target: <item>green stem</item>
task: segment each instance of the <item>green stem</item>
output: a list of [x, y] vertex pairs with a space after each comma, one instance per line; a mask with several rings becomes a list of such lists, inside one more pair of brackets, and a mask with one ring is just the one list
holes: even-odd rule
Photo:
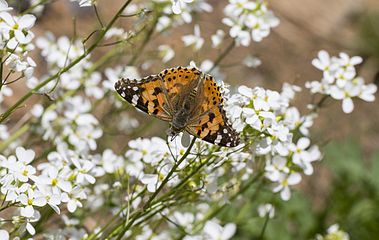
[[49, 0], [42, 0], [37, 3], [31, 6], [27, 9], [20, 14], [22, 15], [27, 14], [31, 12], [37, 7], [40, 5], [47, 3]]
[[0, 91], [1, 91], [3, 84], [3, 69], [2, 56], [0, 59]]
[[202, 167], [206, 165], [212, 157], [214, 157], [215, 156], [211, 156], [206, 159], [194, 170], [189, 174], [177, 185], [169, 192], [165, 194], [158, 199], [153, 203], [153, 205], [156, 203], [163, 201], [168, 197], [170, 197], [170, 196], [173, 192], [177, 192], [179, 190], [183, 187], [184, 187], [188, 180], [198, 172], [200, 171]]
[[267, 213], [267, 215], [262, 229], [260, 235], [259, 239], [263, 240], [264, 234], [268, 224], [270, 218], [269, 215], [271, 214]]
[[12, 106], [4, 113], [0, 116], [0, 123], [1, 123], [5, 120], [19, 107], [36, 92], [46, 85], [47, 84], [52, 81], [58, 77], [63, 73], [67, 72], [69, 70], [77, 64], [87, 56], [97, 47], [104, 37], [106, 33], [113, 25], [118, 18], [124, 10], [132, 1], [133, 0], [128, 0], [119, 10], [115, 16], [114, 16], [106, 27], [106, 28], [101, 31], [98, 37], [92, 45], [83, 54], [74, 60], [68, 65], [64, 68], [59, 71], [55, 74], [39, 84], [34, 88], [27, 93], [22, 97]]
[[1, 152], [11, 143], [17, 139], [21, 136], [26, 132], [29, 130], [30, 126], [29, 124], [25, 124], [20, 128], [4, 141], [0, 143], [0, 152]]
[[210, 72], [214, 70], [221, 62], [230, 52], [235, 46], [235, 41], [233, 40], [228, 46], [218, 57], [215, 61], [213, 66], [212, 67], [208, 72]]
[[130, 61], [129, 60], [128, 65], [132, 65], [135, 63], [139, 56], [142, 56], [142, 53], [147, 44], [150, 40], [153, 34], [155, 29], [158, 22], [159, 16], [155, 16], [153, 23], [148, 30], [143, 41], [143, 42], [136, 53], [137, 54], [134, 54]]

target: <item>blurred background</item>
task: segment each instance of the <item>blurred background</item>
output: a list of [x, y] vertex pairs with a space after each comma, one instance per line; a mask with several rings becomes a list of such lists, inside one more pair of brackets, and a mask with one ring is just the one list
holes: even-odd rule
[[[343, 113], [339, 103], [332, 101], [326, 103], [312, 129], [312, 134], [322, 147], [324, 154], [323, 160], [315, 166], [315, 174], [306, 178], [289, 202], [283, 202], [278, 199], [269, 199], [277, 208], [277, 215], [267, 226], [265, 239], [311, 239], [318, 233], [323, 233], [332, 223], [338, 223], [354, 239], [378, 239], [379, 233], [379, 102], [367, 103], [355, 100], [355, 110], [350, 114]], [[289, 0], [283, 1], [273, 0], [268, 2], [271, 9], [280, 20], [280, 25], [273, 29], [272, 33], [260, 43], [233, 49], [229, 56], [221, 62], [220, 67], [225, 77], [224, 81], [232, 86], [245, 85], [252, 87], [259, 86], [279, 91], [283, 83], [287, 82], [301, 86], [307, 81], [318, 80], [322, 77], [319, 71], [312, 66], [311, 61], [316, 57], [319, 50], [324, 49], [334, 56], [343, 51], [351, 56], [358, 55], [363, 57], [364, 61], [359, 68], [359, 75], [363, 76], [367, 83], [373, 82], [379, 85], [379, 0]], [[137, 60], [134, 65], [140, 69], [143, 76], [156, 73], [167, 67], [189, 64], [190, 59], [199, 64], [206, 59], [214, 60], [219, 53], [206, 46], [210, 44], [210, 37], [219, 27], [227, 31], [226, 25], [222, 25], [223, 9], [228, 1], [208, 0], [214, 9], [212, 13], [193, 16], [193, 22], [179, 27], [162, 35], [155, 34], [142, 54], [147, 54]], [[48, 5], [32, 30], [38, 36], [49, 30], [57, 36], [64, 35], [71, 37], [76, 33], [80, 38], [84, 38], [95, 29], [100, 28], [93, 8], [79, 8], [77, 4], [66, 1], [58, 0]], [[237, 231], [236, 239], [250, 239], [258, 234], [249, 226], [263, 225], [264, 221], [257, 216], [255, 203], [247, 201], [237, 208], [232, 207], [221, 214], [223, 219], [231, 219], [243, 227]], [[176, 52], [174, 59], [167, 64], [159, 63], [159, 59], [155, 59], [154, 67], [147, 69], [141, 69], [142, 63], [147, 60], [148, 54], [157, 51], [158, 44], [169, 44]], [[184, 47], [181, 36], [193, 33], [194, 23], [199, 24], [202, 36], [206, 39], [205, 46], [198, 54]], [[98, 0], [99, 13], [103, 22], [107, 22], [120, 7], [122, 0]], [[262, 64], [256, 68], [243, 67], [240, 63], [241, 56], [247, 52], [261, 59]], [[25, 84], [20, 81], [12, 86], [15, 94], [4, 103], [10, 105], [27, 91]], [[306, 104], [311, 102], [310, 96], [305, 89], [298, 97], [295, 105], [306, 111]], [[35, 50], [33, 58], [37, 63], [36, 76], [44, 72], [42, 59]], [[20, 11], [28, 7], [28, 1], [16, 0], [7, 2]], [[163, 134], [160, 127], [161, 122], [154, 122], [154, 127], [144, 134], [151, 136]], [[126, 64], [131, 56], [126, 55], [109, 62], [109, 66]], [[125, 19], [115, 25], [131, 31], [131, 21]], [[97, 49], [93, 55], [94, 60], [109, 50], [105, 47]], [[39, 101], [42, 96], [35, 96], [30, 102]], [[22, 117], [23, 111], [16, 111], [16, 116]]]

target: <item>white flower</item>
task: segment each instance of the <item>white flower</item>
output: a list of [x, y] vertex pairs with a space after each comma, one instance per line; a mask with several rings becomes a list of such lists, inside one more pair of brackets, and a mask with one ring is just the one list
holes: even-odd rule
[[60, 210], [58, 206], [61, 202], [61, 194], [59, 193], [53, 193], [53, 192], [51, 188], [40, 185], [37, 185], [38, 189], [43, 197], [45, 197], [46, 200], [48, 205], [58, 214], [60, 214]]
[[333, 82], [334, 76], [335, 73], [338, 68], [338, 64], [331, 59], [329, 54], [324, 50], [320, 50], [318, 54], [318, 58], [312, 60], [312, 65], [316, 67], [318, 69], [322, 71], [323, 71], [323, 76], [327, 81], [332, 82]]
[[275, 215], [275, 209], [273, 205], [268, 203], [269, 204], [263, 204], [258, 206], [258, 212], [259, 216], [263, 218], [264, 217], [268, 216], [270, 219], [274, 217]]
[[175, 55], [175, 53], [173, 49], [168, 45], [161, 45], [157, 47], [159, 48], [158, 49], [160, 53], [159, 54], [162, 59], [163, 62], [165, 63], [171, 60]]
[[352, 83], [353, 82], [348, 82], [344, 87], [343, 89], [338, 87], [334, 85], [330, 87], [330, 94], [334, 99], [338, 100], [342, 100], [342, 108], [345, 113], [350, 113], [354, 110], [354, 106], [352, 98], [358, 96], [360, 92], [360, 86], [358, 86]]
[[19, 161], [25, 165], [26, 165], [32, 162], [35, 156], [35, 152], [34, 151], [30, 149], [26, 150], [25, 148], [21, 147], [17, 147], [16, 150], [16, 155]]
[[286, 167], [287, 161], [284, 157], [278, 156], [274, 156], [272, 160], [268, 162], [266, 166], [265, 167], [265, 176], [272, 181], [277, 182], [275, 181], [279, 181], [281, 172], [287, 172], [290, 170]]
[[[36, 17], [30, 14], [26, 14], [20, 17], [13, 16], [7, 12], [0, 12], [0, 18], [4, 21], [0, 23], [0, 29], [5, 30], [5, 35], [7, 39], [9, 39], [8, 45], [11, 49], [15, 49], [16, 44], [14, 44], [12, 39], [14, 39], [20, 44], [26, 44], [30, 43], [34, 35], [30, 30], [33, 27], [36, 20]], [[15, 36], [13, 37], [10, 36]]]
[[67, 193], [63, 193], [62, 198], [62, 202], [67, 202], [67, 208], [71, 213], [75, 212], [78, 207], [82, 207], [83, 205], [80, 201], [80, 199], [86, 199], [87, 197], [85, 193], [81, 188], [77, 186], [68, 194]]
[[296, 145], [292, 143], [291, 144], [289, 147], [289, 148], [293, 153], [292, 159], [295, 164], [301, 164], [301, 162], [308, 162], [310, 161], [310, 157], [308, 152], [305, 150], [309, 147], [310, 143], [310, 139], [305, 137], [303, 137], [298, 140], [297, 145]]
[[103, 133], [101, 129], [93, 127], [92, 125], [84, 125], [78, 127], [75, 132], [69, 135], [69, 142], [75, 146], [79, 151], [86, 151], [87, 149], [94, 150], [97, 148], [96, 138], [97, 139], [101, 137]]
[[39, 190], [32, 190], [31, 188], [27, 190], [27, 195], [25, 194], [21, 194], [18, 198], [19, 202], [25, 206], [21, 208], [21, 215], [28, 218], [32, 217], [34, 214], [35, 208], [34, 210], [33, 206], [41, 207], [46, 205], [47, 203], [46, 199], [43, 195]]
[[94, 165], [91, 161], [85, 160], [82, 161], [82, 163], [76, 158], [74, 157], [70, 159], [78, 171], [76, 177], [76, 179], [77, 183], [82, 184], [86, 181], [91, 184], [94, 184], [96, 180], [89, 172], [93, 169]]
[[345, 53], [340, 53], [338, 57], [330, 57], [326, 51], [323, 50], [318, 53], [318, 58], [313, 60], [312, 63], [316, 68], [323, 71], [323, 78], [319, 81], [306, 82], [306, 87], [310, 89], [311, 93], [318, 93], [328, 95], [337, 100], [342, 100], [342, 108], [345, 113], [351, 113], [354, 108], [353, 98], [358, 98], [371, 102], [375, 99], [374, 93], [377, 91], [377, 87], [372, 84], [365, 85], [363, 78], [356, 75], [355, 65], [362, 63], [362, 58], [358, 56], [350, 57]]
[[339, 229], [339, 225], [337, 224], [333, 224], [327, 229], [327, 233], [326, 236], [323, 237], [323, 236], [319, 234], [316, 236], [316, 240], [327, 240], [331, 239], [336, 240], [349, 240], [350, 238], [348, 233], [344, 232], [344, 231]]
[[[65, 192], [71, 192], [72, 188], [72, 186], [70, 182], [63, 176], [55, 166], [51, 166], [47, 168], [47, 170], [43, 173], [47, 173], [38, 177], [37, 181], [36, 182], [37, 184], [51, 187], [53, 193], [57, 193], [57, 194], [61, 193], [60, 189], [61, 190]], [[50, 152], [49, 156], [53, 156], [51, 154]]]
[[217, 33], [211, 36], [212, 46], [212, 47], [216, 48], [219, 47], [219, 46], [222, 42], [225, 36], [225, 32], [223, 30], [219, 29], [215, 32]]
[[133, 160], [142, 160], [146, 163], [153, 165], [157, 164], [167, 153], [168, 155], [168, 149], [166, 143], [163, 139], [156, 137], [154, 137], [150, 139], [145, 139], [139, 138], [135, 140], [129, 141], [128, 145], [131, 149], [126, 154], [127, 158], [129, 158]]
[[[13, 9], [12, 7], [8, 7], [8, 3], [4, 0], [0, 0], [0, 12], [9, 11]], [[4, 229], [3, 231], [5, 231]], [[1, 237], [0, 239], [2, 239]]]
[[305, 174], [310, 175], [313, 173], [313, 166], [312, 168], [311, 162], [318, 160], [320, 160], [321, 156], [321, 154], [317, 146], [313, 146], [307, 150], [306, 150], [310, 145], [310, 139], [305, 137], [301, 137], [298, 141], [296, 145], [293, 143], [290, 144], [289, 148], [292, 152], [293, 153], [292, 158], [293, 163], [294, 163], [302, 168], [303, 168]]
[[204, 40], [201, 36], [200, 33], [200, 28], [198, 24], [197, 23], [194, 27], [194, 34], [192, 35], [186, 35], [182, 37], [183, 43], [184, 41], [185, 46], [188, 46], [193, 45], [193, 49], [196, 51], [197, 51], [203, 46]]
[[12, 96], [13, 94], [13, 90], [9, 87], [5, 85], [3, 85], [1, 90], [0, 93], [0, 102], [1, 104], [4, 100], [4, 97]]
[[124, 162], [123, 158], [115, 154], [114, 153], [111, 149], [107, 149], [103, 152], [102, 157], [102, 166], [105, 172], [108, 173], [113, 173], [119, 170], [124, 166]]
[[[113, 37], [117, 37], [123, 39], [127, 39], [128, 35], [128, 34], [123, 28], [111, 27], [106, 33], [104, 37], [104, 39], [109, 39]], [[129, 9], [129, 8], [130, 7], [126, 8]]]
[[195, 217], [193, 213], [187, 212], [182, 213], [177, 211], [173, 213], [173, 219], [175, 223], [181, 226], [187, 230], [187, 231], [191, 231], [192, 229], [193, 224], [195, 220]]
[[297, 86], [298, 85], [293, 85], [286, 83], [284, 83], [282, 87], [281, 96], [288, 99], [289, 101], [294, 99], [297, 92], [300, 92], [302, 90], [301, 87]]
[[301, 180], [301, 175], [298, 173], [295, 172], [293, 173], [288, 174], [284, 173], [280, 173], [279, 176], [279, 185], [274, 188], [273, 191], [276, 192], [280, 192], [280, 194], [281, 198], [285, 201], [289, 200], [291, 196], [291, 194], [289, 186], [298, 184]]
[[214, 240], [226, 240], [231, 239], [234, 235], [236, 231], [236, 225], [233, 223], [229, 223], [227, 224], [223, 227], [221, 226], [213, 220], [209, 220], [211, 221], [207, 221], [205, 225], [203, 230], [207, 238], [205, 239]]
[[89, 97], [93, 97], [96, 99], [100, 99], [104, 96], [104, 92], [103, 88], [100, 87], [101, 78], [101, 74], [99, 72], [95, 72], [88, 78], [87, 78], [84, 84], [85, 90], [86, 95]]
[[243, 62], [247, 67], [252, 68], [256, 68], [262, 64], [260, 63], [262, 63], [260, 59], [254, 56], [248, 55], [243, 61]]
[[106, 80], [102, 82], [104, 87], [105, 88], [111, 91], [114, 91], [114, 84], [121, 78], [128, 77], [126, 78], [135, 79], [141, 78], [139, 72], [137, 68], [133, 66], [126, 66], [124, 67], [118, 66], [114, 68], [107, 68], [105, 71]]
[[186, 7], [186, 3], [190, 3], [194, 1], [192, 0], [172, 0], [172, 9], [173, 13], [177, 14], [181, 14], [182, 13], [182, 9]]
[[27, 79], [31, 78], [34, 70], [34, 67], [36, 67], [36, 65], [32, 58], [28, 57], [25, 52], [23, 55], [10, 54], [5, 62], [13, 71], [17, 72], [21, 72], [25, 75]]
[[28, 182], [29, 179], [34, 177], [36, 170], [33, 166], [29, 165], [33, 160], [35, 155], [34, 151], [32, 150], [25, 150], [25, 149], [21, 147], [17, 147], [16, 150], [16, 154], [17, 158], [13, 155], [8, 157], [8, 161], [4, 158], [0, 163], [0, 167], [1, 166], [8, 169], [10, 175], [8, 176], [13, 178], [11, 179], [17, 180], [21, 182]]
[[169, 28], [171, 26], [172, 22], [172, 20], [167, 16], [161, 16], [158, 20], [156, 28], [157, 32], [160, 32], [164, 30]]
[[[7, 240], [9, 240], [9, 233], [5, 230], [1, 229], [0, 232], [0, 239]], [[5, 0], [3, 0], [1, 1], [0, 1], [0, 5], [2, 2], [3, 1]], [[1, 5], [0, 6], [1, 8]]]
[[3, 140], [7, 139], [9, 136], [9, 134], [8, 129], [6, 125], [0, 124], [0, 139]]
[[150, 192], [155, 192], [159, 186], [159, 175], [155, 174], [144, 174], [142, 178], [140, 179], [143, 184], [147, 185], [147, 190]]
[[224, 12], [226, 16], [222, 21], [222, 22], [230, 27], [229, 33], [231, 37], [235, 39], [238, 45], [249, 46], [252, 38], [252, 40], [258, 42], [269, 35], [271, 28], [276, 27], [279, 23], [279, 19], [275, 17], [273, 13], [267, 9], [267, 3], [262, 1], [255, 2], [247, 0], [230, 0], [228, 5], [225, 7]]
[[359, 94], [359, 98], [360, 98], [365, 101], [369, 102], [373, 102], [375, 99], [375, 94], [377, 90], [377, 86], [374, 84], [370, 84], [362, 86], [362, 88]]
[[71, 0], [73, 3], [74, 1], [78, 2], [80, 7], [86, 7], [91, 6], [97, 3], [95, 2], [98, 0]]

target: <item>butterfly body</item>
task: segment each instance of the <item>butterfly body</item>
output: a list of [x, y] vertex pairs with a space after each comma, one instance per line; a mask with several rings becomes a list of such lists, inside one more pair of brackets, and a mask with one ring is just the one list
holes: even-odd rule
[[170, 122], [169, 135], [174, 136], [183, 131], [186, 131], [193, 135], [216, 145], [232, 147], [238, 145], [239, 141], [238, 135], [232, 127], [228, 124], [226, 116], [222, 106], [223, 101], [220, 90], [212, 76], [204, 74], [195, 68], [178, 67], [176, 68], [167, 69], [156, 75], [152, 75], [140, 80], [122, 79], [115, 83], [115, 88], [120, 95], [126, 100], [139, 109], [162, 120]]

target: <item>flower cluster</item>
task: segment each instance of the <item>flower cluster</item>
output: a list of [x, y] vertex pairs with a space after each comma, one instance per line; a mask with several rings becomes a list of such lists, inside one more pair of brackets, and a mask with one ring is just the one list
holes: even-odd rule
[[[67, 66], [73, 61], [85, 53], [84, 47], [81, 41], [77, 39], [72, 41], [66, 36], [62, 36], [56, 39], [52, 33], [48, 32], [43, 37], [39, 37], [36, 42], [37, 47], [41, 49], [41, 54], [44, 58], [47, 64], [48, 73], [47, 74], [55, 73]], [[44, 93], [54, 91], [54, 95], [61, 95], [68, 90], [76, 90], [82, 85], [84, 81], [91, 73], [87, 73], [87, 69], [91, 66], [89, 59], [90, 56], [87, 56], [67, 72], [63, 72], [56, 81], [52, 81], [43, 87], [40, 91]], [[99, 98], [103, 96], [103, 90], [98, 86], [101, 79], [98, 73], [94, 73], [88, 81], [85, 81], [85, 87], [89, 89], [85, 92], [92, 96]], [[48, 78], [48, 75], [46, 75], [39, 78], [35, 77], [31, 78], [27, 83], [29, 88], [33, 88], [46, 78]]]
[[[243, 86], [239, 87], [238, 93], [231, 96], [228, 101], [226, 107], [229, 113], [231, 122], [236, 130], [242, 132], [246, 143], [252, 148], [251, 150], [259, 157], [263, 157], [266, 163], [265, 174], [268, 179], [277, 183], [273, 190], [275, 192], [280, 192], [282, 199], [287, 201], [290, 197], [290, 190], [289, 186], [297, 184], [301, 181], [301, 171], [308, 175], [313, 174], [313, 168], [311, 163], [320, 159], [321, 155], [317, 146], [310, 146], [310, 140], [308, 137], [309, 129], [313, 124], [313, 120], [316, 115], [312, 114], [301, 116], [299, 110], [295, 107], [290, 106], [290, 101], [295, 97], [295, 93], [301, 89], [297, 86], [285, 84], [281, 93], [257, 87], [253, 89]], [[294, 138], [294, 134], [304, 136], [302, 137]]]
[[13, 215], [13, 224], [21, 228], [21, 224], [32, 236], [36, 233], [32, 223], [39, 220], [40, 216], [39, 209], [48, 205], [58, 214], [61, 212], [59, 206], [65, 203], [69, 212], [74, 212], [78, 207], [82, 207], [81, 201], [87, 198], [86, 189], [87, 184], [95, 184], [95, 178], [93, 177], [94, 165], [90, 159], [85, 159], [77, 155], [75, 152], [60, 148], [55, 152], [50, 152], [48, 156], [48, 162], [44, 162], [39, 164], [35, 167], [31, 165], [35, 158], [35, 152], [30, 149], [25, 149], [17, 146], [15, 155], [11, 155], [7, 157], [0, 155], [0, 174], [1, 192], [4, 196], [3, 202], [8, 206], [17, 205], [19, 209], [19, 217]]
[[212, 6], [205, 1], [207, 0], [154, 0], [150, 3], [152, 3], [151, 9], [162, 9], [163, 15], [159, 17], [156, 26], [156, 31], [161, 32], [167, 30], [171, 28], [179, 26], [185, 23], [192, 23], [192, 13], [210, 12], [213, 10]]
[[223, 23], [230, 27], [230, 31], [229, 32], [230, 36], [236, 40], [237, 44], [240, 44], [244, 46], [249, 46], [251, 41], [260, 42], [264, 38], [268, 36], [271, 28], [275, 27], [279, 24], [279, 20], [272, 12], [268, 10], [266, 2], [261, 0], [256, 1], [242, 0], [229, 0], [229, 4], [225, 7], [224, 12], [226, 16], [223, 20]]
[[342, 100], [342, 108], [345, 113], [351, 113], [354, 108], [353, 99], [359, 98], [370, 103], [376, 99], [374, 95], [377, 90], [376, 84], [365, 84], [364, 79], [358, 75], [355, 66], [362, 62], [362, 58], [358, 56], [350, 57], [345, 53], [340, 53], [339, 57], [331, 56], [325, 51], [323, 50], [318, 53], [318, 57], [311, 62], [315, 67], [323, 72], [323, 78], [319, 81], [315, 81], [307, 82], [306, 87], [309, 88], [312, 93], [319, 93], [327, 96], [331, 96], [333, 99]]
[[80, 96], [73, 96], [75, 97], [66, 98], [65, 101], [61, 102], [54, 108], [46, 108], [44, 109], [42, 105], [35, 105], [32, 112], [34, 116], [38, 118], [38, 124], [36, 130], [42, 137], [46, 141], [52, 141], [57, 145], [63, 144], [67, 141], [69, 145], [79, 153], [86, 153], [97, 148], [96, 139], [100, 138], [103, 132], [99, 126], [98, 121], [90, 112], [92, 106], [88, 99], [86, 99]]
[[[14, 73], [21, 73], [21, 76], [16, 79], [23, 77], [30, 78], [32, 75], [36, 65], [32, 58], [28, 56], [29, 51], [34, 49], [32, 42], [34, 35], [31, 29], [33, 27], [36, 20], [35, 16], [28, 14], [20, 16], [15, 16], [10, 13], [11, 8], [8, 5], [6, 1], [2, 0], [0, 2], [0, 38], [1, 64], [4, 64], [8, 66], [10, 70], [9, 76]], [[3, 85], [15, 80], [6, 78], [1, 80]]]

